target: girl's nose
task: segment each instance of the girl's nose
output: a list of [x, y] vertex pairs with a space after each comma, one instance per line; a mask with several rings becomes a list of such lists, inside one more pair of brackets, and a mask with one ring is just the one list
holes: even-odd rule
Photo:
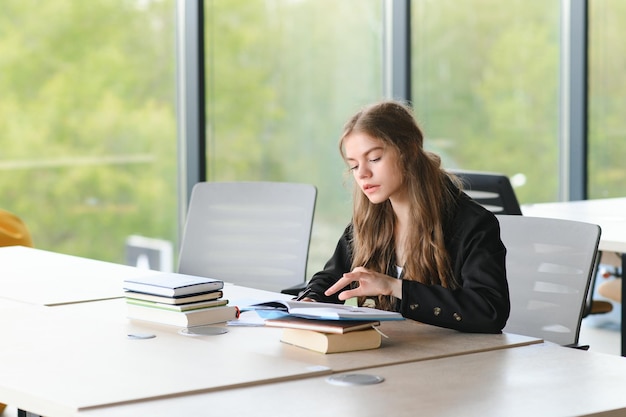
[[360, 178], [367, 178], [371, 176], [371, 170], [369, 170], [366, 166], [362, 165], [361, 165], [357, 168], [357, 177]]

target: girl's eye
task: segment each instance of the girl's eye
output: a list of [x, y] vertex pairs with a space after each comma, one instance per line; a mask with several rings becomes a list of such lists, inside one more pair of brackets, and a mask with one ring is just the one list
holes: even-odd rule
[[349, 170], [352, 171], [356, 170], [358, 167], [359, 166], [354, 165], [356, 166], [349, 167]]
[[368, 161], [370, 162], [378, 162], [381, 158], [382, 157], [377, 157], [379, 158], [375, 158]]

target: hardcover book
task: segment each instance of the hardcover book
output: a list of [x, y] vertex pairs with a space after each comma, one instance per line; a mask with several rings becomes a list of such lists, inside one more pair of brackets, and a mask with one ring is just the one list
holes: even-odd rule
[[363, 350], [375, 349], [380, 347], [382, 340], [381, 334], [375, 329], [362, 330], [341, 334], [317, 332], [317, 331], [288, 328], [284, 328], [281, 338], [281, 342], [304, 348], [321, 353], [334, 353]]
[[125, 291], [125, 297], [140, 300], [150, 301], [160, 303], [177, 305], [182, 304], [194, 303], [200, 301], [215, 300], [223, 297], [223, 292], [220, 290], [216, 291], [172, 297], [168, 297], [132, 291]]
[[221, 290], [224, 284], [221, 280], [211, 278], [189, 275], [173, 273], [161, 273], [154, 275], [147, 276], [140, 278], [135, 278], [124, 280], [124, 290], [141, 292], [156, 295], [171, 297]]
[[219, 306], [181, 312], [143, 306], [132, 304], [127, 304], [127, 314], [128, 318], [182, 327], [191, 327], [225, 322], [238, 318], [239, 310], [236, 306]]
[[126, 298], [126, 303], [151, 308], [155, 308], [162, 309], [170, 311], [188, 311], [211, 307], [222, 306], [229, 304], [227, 299], [209, 300], [183, 304], [177, 304], [177, 305], [162, 303], [148, 301], [130, 298]]
[[369, 329], [379, 325], [380, 321], [335, 320], [324, 320], [308, 319], [304, 318], [287, 316], [282, 318], [270, 319], [265, 320], [265, 325], [272, 327], [293, 328], [297, 329], [310, 330], [327, 333], [332, 333], [341, 334], [360, 330]]

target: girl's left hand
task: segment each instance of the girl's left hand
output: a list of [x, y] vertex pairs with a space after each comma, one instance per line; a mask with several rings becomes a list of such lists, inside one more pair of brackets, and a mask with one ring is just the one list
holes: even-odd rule
[[402, 285], [402, 281], [387, 275], [369, 270], [363, 267], [357, 267], [350, 272], [346, 273], [333, 285], [325, 291], [325, 296], [330, 296], [353, 282], [359, 282], [358, 288], [347, 290], [342, 292], [337, 296], [341, 300], [346, 300], [350, 298], [362, 296], [392, 295], [401, 299]]

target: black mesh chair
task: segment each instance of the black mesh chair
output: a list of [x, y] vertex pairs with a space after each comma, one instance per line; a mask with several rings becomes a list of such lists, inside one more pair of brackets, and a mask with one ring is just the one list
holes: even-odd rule
[[[461, 179], [465, 191], [468, 195], [483, 206], [496, 214], [507, 215], [522, 215], [521, 208], [511, 183], [508, 177], [502, 173], [460, 170], [448, 170]], [[612, 311], [613, 307], [611, 302], [600, 300], [594, 300], [593, 296], [596, 280], [597, 271], [593, 276], [586, 300], [586, 304], [584, 312], [584, 316], [592, 314], [603, 314]]]
[[464, 191], [472, 198], [483, 206], [496, 214], [517, 215], [523, 215], [518, 201], [509, 179], [506, 175], [492, 172], [467, 171], [457, 170], [449, 170], [461, 179], [464, 187]]

